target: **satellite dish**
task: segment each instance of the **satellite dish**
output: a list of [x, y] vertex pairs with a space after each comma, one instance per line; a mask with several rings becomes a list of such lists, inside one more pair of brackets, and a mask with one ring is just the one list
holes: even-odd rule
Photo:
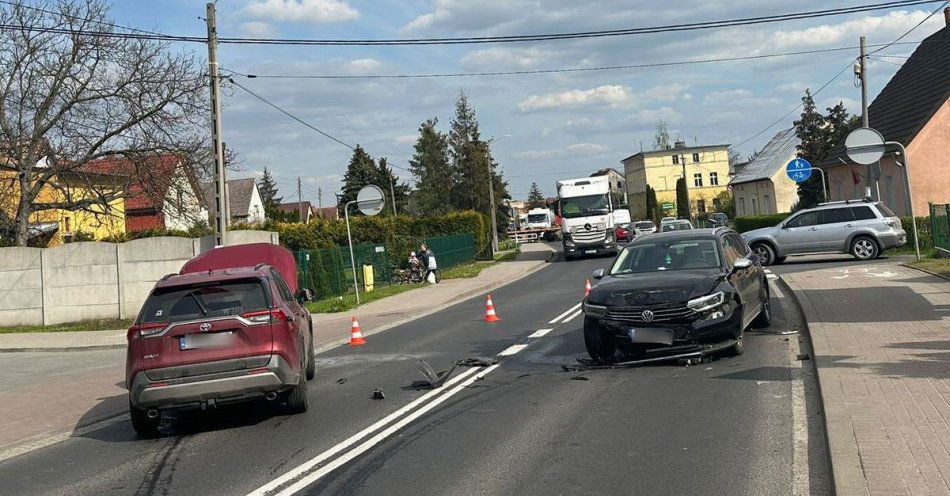
[[374, 185], [366, 185], [358, 192], [356, 204], [358, 208], [364, 215], [373, 216], [381, 212], [385, 203], [385, 199], [383, 191], [378, 187]]
[[864, 165], [868, 165], [876, 163], [883, 157], [886, 149], [885, 141], [881, 133], [872, 128], [862, 128], [854, 129], [847, 137], [845, 143], [847, 153], [850, 159], [856, 163]]

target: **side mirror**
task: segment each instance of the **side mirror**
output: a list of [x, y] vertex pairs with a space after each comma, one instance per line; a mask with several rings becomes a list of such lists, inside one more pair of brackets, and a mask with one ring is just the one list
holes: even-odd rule
[[733, 269], [734, 271], [738, 270], [747, 269], [753, 266], [753, 261], [748, 258], [739, 258], [734, 262]]
[[298, 290], [296, 297], [299, 303], [305, 303], [313, 300], [313, 294], [311, 290], [307, 288], [302, 288]]
[[605, 274], [605, 270], [603, 269], [597, 269], [592, 272], [591, 277], [596, 280], [599, 280], [603, 278]]

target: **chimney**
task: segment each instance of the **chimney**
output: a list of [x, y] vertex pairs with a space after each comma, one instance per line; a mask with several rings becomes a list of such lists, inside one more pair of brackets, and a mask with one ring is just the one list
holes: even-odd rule
[[945, 22], [947, 26], [950, 26], [950, 7], [948, 7], [944, 9]]

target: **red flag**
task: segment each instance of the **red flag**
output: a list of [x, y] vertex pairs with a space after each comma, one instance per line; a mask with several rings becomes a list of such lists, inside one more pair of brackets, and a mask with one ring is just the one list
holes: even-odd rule
[[854, 171], [852, 169], [851, 172], [854, 185], [856, 186], [860, 184], [861, 180], [860, 176]]

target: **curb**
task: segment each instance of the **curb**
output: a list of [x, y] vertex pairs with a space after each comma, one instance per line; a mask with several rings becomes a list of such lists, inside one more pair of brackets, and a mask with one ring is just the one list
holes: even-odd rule
[[6, 348], [0, 348], [0, 353], [41, 352], [74, 352], [97, 351], [103, 350], [126, 349], [127, 347], [126, 343], [120, 344], [87, 346], [73, 347], [28, 347]]
[[949, 281], [950, 281], [950, 277], [940, 274], [931, 271], [926, 269], [905, 264], [906, 263], [900, 263], [899, 265], [907, 268], [923, 272], [930, 275]]
[[[365, 337], [374, 335], [405, 324], [414, 320], [428, 316], [450, 307], [464, 302], [481, 293], [494, 290], [522, 279], [549, 265], [551, 256], [548, 260], [538, 262], [533, 266], [525, 270], [520, 276], [509, 280], [484, 284], [470, 289], [460, 294], [456, 298], [437, 308], [433, 308], [408, 316], [369, 330], [363, 328], [362, 333]], [[314, 349], [314, 353], [320, 353], [341, 346], [345, 346], [349, 341], [350, 337], [346, 334], [338, 340], [325, 344]]]
[[807, 296], [799, 297], [800, 287], [779, 276], [783, 289], [788, 289], [788, 294], [804, 317], [805, 330], [809, 336], [817, 383], [825, 429], [826, 447], [828, 459], [831, 466], [829, 475], [834, 493], [844, 495], [868, 494], [867, 484], [850, 417], [844, 401], [844, 395], [834, 363], [815, 351], [820, 347], [819, 341], [826, 341], [827, 337], [823, 331], [814, 331], [810, 323], [820, 321]]

